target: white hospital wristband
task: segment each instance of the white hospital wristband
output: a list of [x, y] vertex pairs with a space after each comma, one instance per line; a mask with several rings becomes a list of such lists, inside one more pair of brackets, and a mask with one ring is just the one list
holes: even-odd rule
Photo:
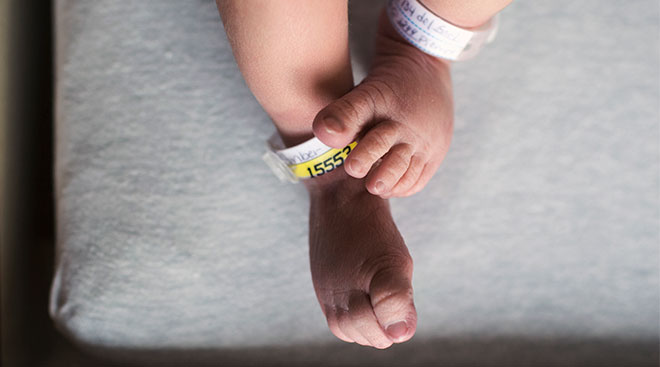
[[455, 61], [465, 60], [474, 57], [484, 45], [492, 41], [495, 37], [498, 27], [498, 14], [486, 24], [475, 30], [467, 30], [456, 26], [435, 15], [417, 0], [388, 0], [387, 13], [391, 23], [400, 35], [416, 47], [428, 54], [438, 57]]

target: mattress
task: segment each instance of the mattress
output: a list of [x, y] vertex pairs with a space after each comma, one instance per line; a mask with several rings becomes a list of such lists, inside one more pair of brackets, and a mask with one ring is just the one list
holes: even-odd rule
[[[234, 61], [214, 1], [149, 0], [140, 2], [57, 0], [56, 5], [56, 183], [57, 259], [49, 312], [60, 330], [84, 348], [118, 359], [148, 363], [225, 363], [367, 365], [489, 364], [554, 362], [566, 365], [590, 362], [657, 363], [659, 323], [659, 102], [660, 98], [658, 2], [648, 0], [630, 1], [624, 5], [593, 0], [576, 1], [515, 2], [503, 11], [497, 40], [474, 59], [453, 66], [456, 108], [455, 134], [448, 157], [424, 191], [410, 198], [391, 199], [392, 213], [415, 261], [413, 286], [419, 319], [417, 333], [412, 341], [381, 352], [343, 343], [330, 334], [314, 295], [308, 263], [307, 228], [308, 200], [303, 186], [279, 182], [260, 158], [274, 127], [244, 83]], [[350, 2], [351, 46], [356, 81], [364, 77], [369, 62], [376, 19], [383, 2]]]

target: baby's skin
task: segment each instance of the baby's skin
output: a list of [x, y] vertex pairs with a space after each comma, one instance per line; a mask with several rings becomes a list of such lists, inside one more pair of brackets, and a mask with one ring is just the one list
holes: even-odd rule
[[383, 198], [409, 196], [423, 189], [438, 168], [448, 151], [453, 129], [453, 109], [452, 90], [449, 62], [425, 54], [401, 38], [383, 14], [381, 17], [373, 64], [366, 78], [348, 93], [319, 112], [314, 121], [313, 128], [315, 135], [327, 145], [340, 148], [358, 138], [358, 145], [346, 160], [345, 171], [354, 178], [366, 178], [365, 183], [368, 191]]
[[341, 340], [379, 348], [383, 348], [409, 340], [416, 332], [417, 316], [413, 298], [412, 278], [413, 262], [403, 239], [392, 218], [387, 197], [413, 195], [423, 188], [440, 165], [449, 147], [453, 125], [452, 90], [448, 63], [425, 54], [410, 45], [397, 34], [383, 13], [380, 20], [374, 64], [363, 82], [319, 112], [314, 120], [313, 129], [316, 136], [328, 146], [342, 147], [358, 138], [358, 144], [341, 168], [324, 175], [304, 182], [310, 194], [310, 263], [315, 291], [331, 331]]
[[[286, 146], [293, 146], [316, 136], [327, 145], [340, 148], [357, 139], [359, 143], [341, 167], [316, 178], [303, 180], [310, 197], [309, 250], [312, 279], [316, 295], [331, 332], [341, 340], [378, 348], [385, 348], [412, 339], [418, 325], [412, 285], [413, 262], [405, 243], [392, 218], [387, 198], [411, 195], [423, 189], [438, 168], [448, 150], [453, 128], [453, 105], [449, 63], [425, 54], [405, 41], [392, 27], [384, 12], [381, 13], [374, 62], [365, 80], [353, 88], [348, 41], [347, 1], [316, 0], [258, 1], [217, 0], [225, 28], [240, 70], [257, 100], [272, 119]], [[424, 0], [425, 5], [438, 11], [459, 26], [476, 27], [487, 20], [511, 0]]]
[[366, 191], [363, 180], [357, 180], [348, 176], [342, 167], [315, 179], [304, 181], [310, 194], [309, 241], [310, 265], [315, 292], [330, 329], [335, 336], [344, 341], [381, 349], [410, 339], [416, 331], [417, 315], [413, 300], [412, 277], [413, 266], [412, 259], [390, 213], [388, 201]]

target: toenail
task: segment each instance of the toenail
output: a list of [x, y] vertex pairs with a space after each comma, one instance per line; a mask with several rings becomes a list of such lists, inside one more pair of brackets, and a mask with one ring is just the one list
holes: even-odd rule
[[384, 192], [385, 188], [385, 186], [383, 182], [381, 181], [377, 181], [375, 185], [375, 191], [378, 193]]
[[387, 334], [395, 341], [400, 339], [406, 335], [408, 331], [407, 323], [404, 321], [400, 321], [395, 323], [394, 323], [387, 327], [386, 330]]
[[324, 120], [326, 132], [334, 134], [342, 132], [344, 128], [342, 123], [340, 121], [333, 117], [326, 117]]

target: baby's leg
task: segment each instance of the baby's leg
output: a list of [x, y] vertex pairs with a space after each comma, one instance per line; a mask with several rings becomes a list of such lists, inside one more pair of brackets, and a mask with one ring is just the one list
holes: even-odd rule
[[[342, 340], [382, 348], [407, 340], [415, 333], [416, 315], [412, 295], [412, 260], [390, 214], [387, 201], [366, 192], [363, 181], [350, 178], [341, 167], [322, 176], [304, 181], [310, 195], [310, 256], [313, 284], [331, 331]], [[312, 122], [318, 111], [353, 88], [348, 48], [347, 1], [264, 1], [255, 6], [255, 2], [218, 0], [218, 4], [236, 59], [248, 85], [260, 103], [272, 118], [286, 145], [291, 146], [313, 137]]]

